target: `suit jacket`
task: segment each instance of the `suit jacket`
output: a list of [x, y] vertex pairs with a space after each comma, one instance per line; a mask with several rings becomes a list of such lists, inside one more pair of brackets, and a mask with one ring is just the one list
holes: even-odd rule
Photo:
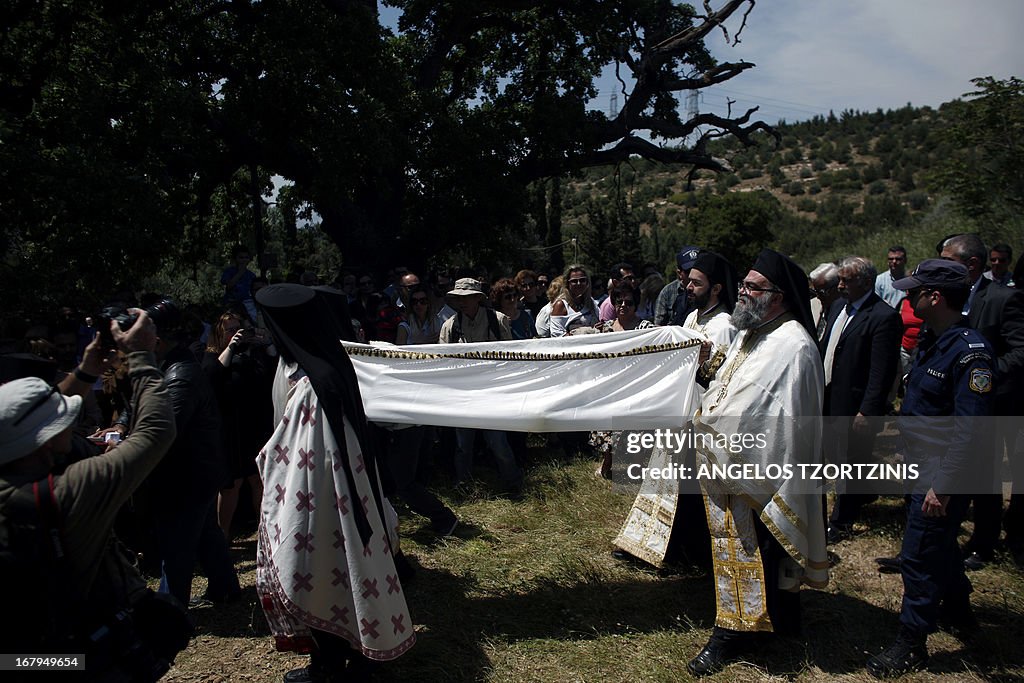
[[[884, 415], [888, 402], [888, 395], [896, 376], [899, 362], [902, 331], [902, 321], [899, 313], [872, 292], [841, 334], [835, 350], [831, 384], [826, 391], [826, 414], [834, 416], [853, 416], [859, 412], [867, 416]], [[824, 357], [835, 321], [848, 302], [842, 297], [830, 309], [826, 331], [819, 344], [820, 354]]]
[[1024, 385], [1024, 292], [997, 284], [986, 278], [982, 278], [967, 317], [969, 326], [980, 332], [992, 346], [996, 356], [997, 365], [994, 379], [995, 409], [998, 414], [1013, 414], [1006, 412], [1010, 405], [1021, 406], [1020, 390]]

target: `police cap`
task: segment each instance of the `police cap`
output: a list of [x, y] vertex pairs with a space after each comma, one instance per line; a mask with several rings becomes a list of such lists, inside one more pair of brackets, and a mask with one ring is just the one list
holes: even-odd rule
[[893, 288], [900, 290], [908, 290], [918, 287], [933, 287], [939, 289], [969, 289], [971, 285], [968, 279], [968, 270], [962, 263], [941, 259], [928, 259], [920, 263], [911, 274], [892, 283]]

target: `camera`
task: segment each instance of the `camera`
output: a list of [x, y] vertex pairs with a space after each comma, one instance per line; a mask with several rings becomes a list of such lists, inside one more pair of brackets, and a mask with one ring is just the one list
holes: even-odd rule
[[[137, 314], [129, 312], [123, 305], [116, 304], [107, 306], [101, 310], [97, 317], [101, 340], [106, 348], [115, 348], [116, 344], [110, 331], [110, 321], [116, 321], [122, 331], [126, 331], [132, 327], [138, 318]], [[156, 303], [144, 309], [156, 326], [165, 328], [174, 326], [180, 319], [180, 312], [173, 300], [169, 298], [164, 298]]]

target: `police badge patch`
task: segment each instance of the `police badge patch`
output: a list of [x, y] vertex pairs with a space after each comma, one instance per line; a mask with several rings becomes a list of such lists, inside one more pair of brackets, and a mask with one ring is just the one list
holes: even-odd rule
[[970, 390], [976, 393], [982, 394], [990, 392], [992, 388], [992, 370], [979, 368], [971, 370], [969, 385]]

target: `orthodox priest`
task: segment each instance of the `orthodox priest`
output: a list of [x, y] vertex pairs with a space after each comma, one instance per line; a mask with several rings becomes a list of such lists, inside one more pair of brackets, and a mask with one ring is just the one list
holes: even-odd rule
[[719, 348], [723, 355], [730, 345], [737, 331], [730, 320], [737, 298], [737, 279], [735, 270], [731, 263], [720, 255], [710, 251], [701, 251], [690, 271], [686, 290], [691, 310], [684, 323], [684, 328], [696, 330], [708, 337], [714, 345], [712, 357]]
[[[707, 528], [702, 522], [704, 518], [704, 502], [698, 484], [692, 480], [680, 482], [672, 479], [645, 479], [619, 534], [612, 542], [616, 549], [612, 553], [614, 557], [630, 561], [637, 558], [660, 569], [672, 564], [706, 566], [710, 564]], [[685, 290], [690, 310], [682, 326], [706, 336], [711, 343], [710, 359], [699, 382], [706, 387], [707, 377], [722, 361], [737, 331], [730, 320], [737, 298], [737, 279], [734, 267], [722, 255], [701, 249], [689, 271]], [[648, 463], [648, 468], [657, 469], [671, 465], [674, 457], [660, 449], [654, 449]], [[693, 471], [695, 454], [691, 448], [680, 454], [683, 465]], [[685, 415], [686, 429], [692, 429], [692, 415]]]
[[265, 490], [261, 509], [257, 569], [257, 590], [279, 650], [311, 654], [310, 666], [285, 674], [285, 683], [364, 679], [374, 662], [396, 658], [414, 645], [415, 633], [393, 556], [397, 549], [379, 480], [355, 372], [339, 340], [343, 334], [324, 297], [301, 285], [284, 284], [265, 287], [255, 297], [281, 357], [275, 400], [278, 422], [274, 434], [256, 459]]
[[807, 297], [808, 284], [805, 273], [787, 257], [768, 249], [762, 251], [738, 288], [739, 297], [730, 320], [739, 331], [709, 383], [694, 421], [697, 463], [708, 471], [746, 465], [743, 476], [701, 478], [714, 566], [717, 613], [715, 626], [707, 644], [687, 667], [697, 677], [718, 671], [728, 662], [753, 648], [764, 633], [796, 634], [800, 629], [799, 587], [803, 584], [822, 588], [829, 579], [820, 493], [812, 493], [801, 479], [799, 463], [815, 463], [820, 454], [823, 369], [814, 339], [815, 329]]

